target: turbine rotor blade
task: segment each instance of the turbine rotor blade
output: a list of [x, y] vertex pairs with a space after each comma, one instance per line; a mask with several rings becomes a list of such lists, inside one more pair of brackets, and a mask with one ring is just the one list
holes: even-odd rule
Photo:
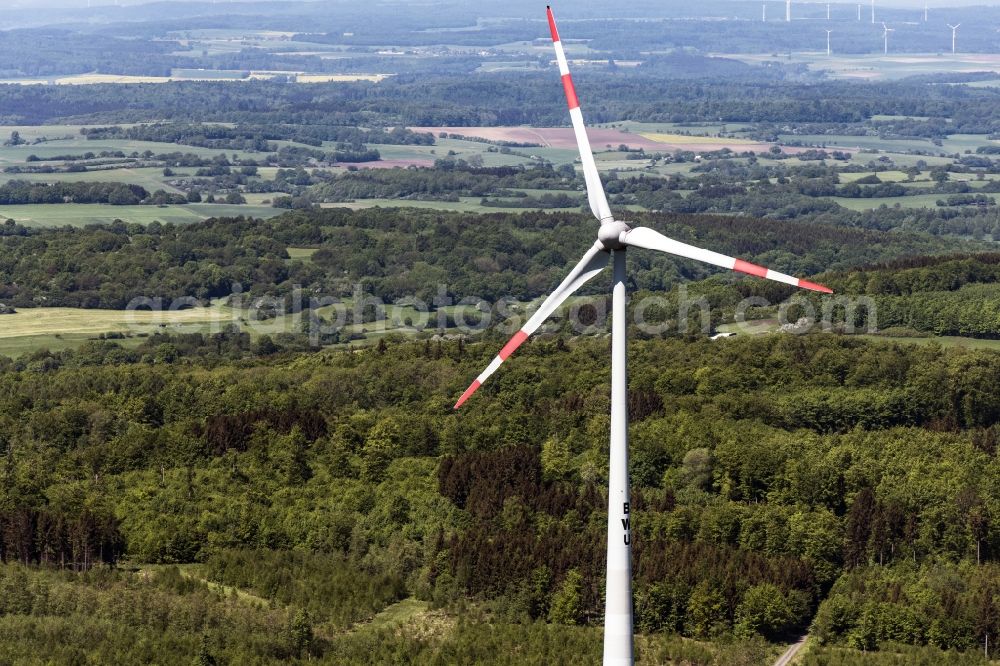
[[822, 293], [834, 293], [827, 287], [788, 275], [732, 257], [683, 243], [667, 237], [652, 229], [639, 227], [622, 234], [621, 241], [630, 246], [660, 251], [718, 266], [734, 271], [759, 277]]
[[551, 7], [547, 7], [547, 16], [558, 64], [575, 136], [578, 146], [587, 189], [588, 201], [593, 214], [603, 223], [613, 221], [613, 216], [610, 210], [594, 159], [579, 103], [562, 44], [560, 39]]
[[518, 332], [511, 338], [487, 367], [466, 390], [455, 404], [453, 409], [458, 409], [500, 366], [566, 299], [590, 279], [602, 271], [609, 263], [609, 254], [600, 242], [596, 242], [556, 289], [552, 292]]

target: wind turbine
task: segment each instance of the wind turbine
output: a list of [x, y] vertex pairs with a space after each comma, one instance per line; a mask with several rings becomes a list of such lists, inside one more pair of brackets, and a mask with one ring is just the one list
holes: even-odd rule
[[861, 15], [862, 5], [859, 3], [857, 6], [857, 21], [861, 22]]
[[889, 29], [883, 21], [882, 25], [883, 27], [884, 49], [884, 54], [887, 54], [888, 38], [888, 34], [896, 29]]
[[763, 4], [762, 2], [762, 21], [765, 22], [767, 21], [767, 11], [766, 13], [767, 6], [765, 1]]
[[831, 17], [830, 12], [830, 4], [828, 1], [826, 4], [826, 20], [828, 20], [829, 21]]
[[871, 0], [871, 22], [874, 26], [875, 22], [875, 0]]
[[960, 27], [960, 23], [953, 26], [949, 24], [945, 24], [952, 29], [952, 53], [955, 54], [956, 50], [956, 35], [958, 27]]
[[577, 97], [551, 8], [547, 8], [547, 16], [570, 116], [580, 155], [590, 209], [600, 222], [596, 240], [580, 261], [460, 397], [453, 408], [458, 409], [500, 366], [571, 294], [613, 262], [612, 296], [611, 407], [607, 538], [607, 563], [604, 647], [604, 665], [623, 666], [633, 663], [633, 629], [630, 550], [631, 546], [628, 470], [628, 436], [626, 338], [626, 249], [630, 247], [653, 250], [824, 293], [833, 293], [827, 287], [790, 276], [738, 259], [676, 241], [648, 228], [635, 227], [616, 219], [610, 209], [596, 166]]
[[923, 16], [923, 22], [927, 23], [928, 17], [928, 3], [925, 1]]
[[831, 47], [830, 38], [832, 31], [833, 30], [824, 30], [827, 34], [827, 45], [826, 52], [827, 56], [831, 56]]
[[791, 0], [786, 0], [786, 22], [790, 22], [791, 20]]

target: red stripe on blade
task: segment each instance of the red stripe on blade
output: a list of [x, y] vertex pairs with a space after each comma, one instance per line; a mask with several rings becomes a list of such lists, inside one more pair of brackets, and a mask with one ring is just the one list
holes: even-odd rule
[[499, 352], [498, 355], [502, 360], [506, 360], [528, 337], [528, 334], [523, 331], [518, 331]]
[[580, 106], [575, 90], [571, 75], [568, 73], [562, 76], [562, 81], [569, 109], [571, 110]]
[[767, 268], [750, 263], [740, 259], [736, 259], [733, 270], [739, 272], [763, 278], [766, 278], [767, 274]]
[[798, 287], [824, 293], [832, 294], [833, 290], [823, 285], [800, 279], [798, 282]]
[[554, 18], [551, 7], [547, 6], [547, 14], [548, 22], [552, 39], [555, 42], [560, 41]]
[[476, 379], [466, 390], [459, 399], [456, 403], [453, 408], [457, 410], [480, 386], [482, 384]]

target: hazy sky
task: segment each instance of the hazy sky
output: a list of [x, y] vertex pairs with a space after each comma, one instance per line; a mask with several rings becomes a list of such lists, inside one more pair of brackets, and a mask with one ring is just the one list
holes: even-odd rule
[[[139, 5], [154, 2], [189, 2], [193, 0], [0, 0], [0, 9], [15, 9], [26, 10], [43, 8], [50, 9], [62, 7], [80, 8], [89, 6], [128, 5]], [[978, 5], [989, 5], [1000, 6], [1000, 0], [928, 0], [930, 7], [966, 7]], [[884, 7], [910, 7], [916, 9], [922, 9], [924, 5], [923, 0], [875, 0], [876, 5]], [[236, 0], [240, 2], [293, 2], [301, 0]], [[793, 0], [794, 5], [803, 2], [807, 4], [820, 4], [826, 0]], [[668, 6], [674, 3], [688, 4], [691, 0], [665, 0], [663, 5]], [[839, 1], [831, 0], [832, 4], [856, 4], [858, 0]], [[358, 0], [319, 0], [334, 3], [355, 2]], [[231, 0], [214, 0], [220, 5]], [[744, 0], [759, 5], [761, 0]], [[539, 0], [539, 7], [546, 3], [542, 0]], [[865, 5], [870, 0], [859, 0]], [[478, 0], [469, 0], [469, 2], [478, 4]], [[772, 2], [780, 2], [780, 0], [768, 0]], [[207, 3], [211, 0], [201, 0]], [[568, 0], [574, 2], [580, 0]]]
[[[88, 3], [92, 6], [148, 4], [150, 2], [172, 2], [179, 1], [190, 2], [190, 0], [15, 0], [0, 0], [0, 9], [17, 9], [70, 7], [74, 8], [87, 7]], [[1000, 5], [1000, 0], [929, 0], [929, 7], [953, 7], [983, 5]], [[876, 4], [882, 6], [923, 8], [923, 0], [876, 0]], [[669, 5], [673, 2], [688, 2], [688, 0], [666, 0], [665, 5]], [[835, 4], [856, 4], [856, 1], [844, 2], [839, 2], [831, 0]], [[335, 2], [353, 2], [357, 0], [331, 0]], [[300, 1], [298, 0], [259, 0], [264, 1]], [[759, 4], [760, 0], [745, 0]], [[228, 0], [215, 0], [221, 4]], [[239, 0], [243, 2], [252, 2], [256, 0]], [[545, 4], [540, 0], [539, 5]], [[863, 0], [864, 5], [868, 3]], [[797, 4], [796, 0], [792, 2]]]

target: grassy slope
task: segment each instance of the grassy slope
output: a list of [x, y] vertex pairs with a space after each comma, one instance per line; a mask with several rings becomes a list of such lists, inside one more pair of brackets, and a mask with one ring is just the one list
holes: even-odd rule
[[191, 223], [214, 217], [236, 216], [241, 215], [266, 218], [281, 214], [284, 210], [263, 206], [216, 204], [194, 204], [163, 206], [149, 206], [145, 205], [121, 206], [98, 204], [39, 204], [28, 205], [0, 206], [0, 219], [12, 219], [25, 225], [42, 227], [77, 226], [100, 223], [108, 223], [116, 219], [132, 223], [148, 224], [154, 221], [180, 223]]

